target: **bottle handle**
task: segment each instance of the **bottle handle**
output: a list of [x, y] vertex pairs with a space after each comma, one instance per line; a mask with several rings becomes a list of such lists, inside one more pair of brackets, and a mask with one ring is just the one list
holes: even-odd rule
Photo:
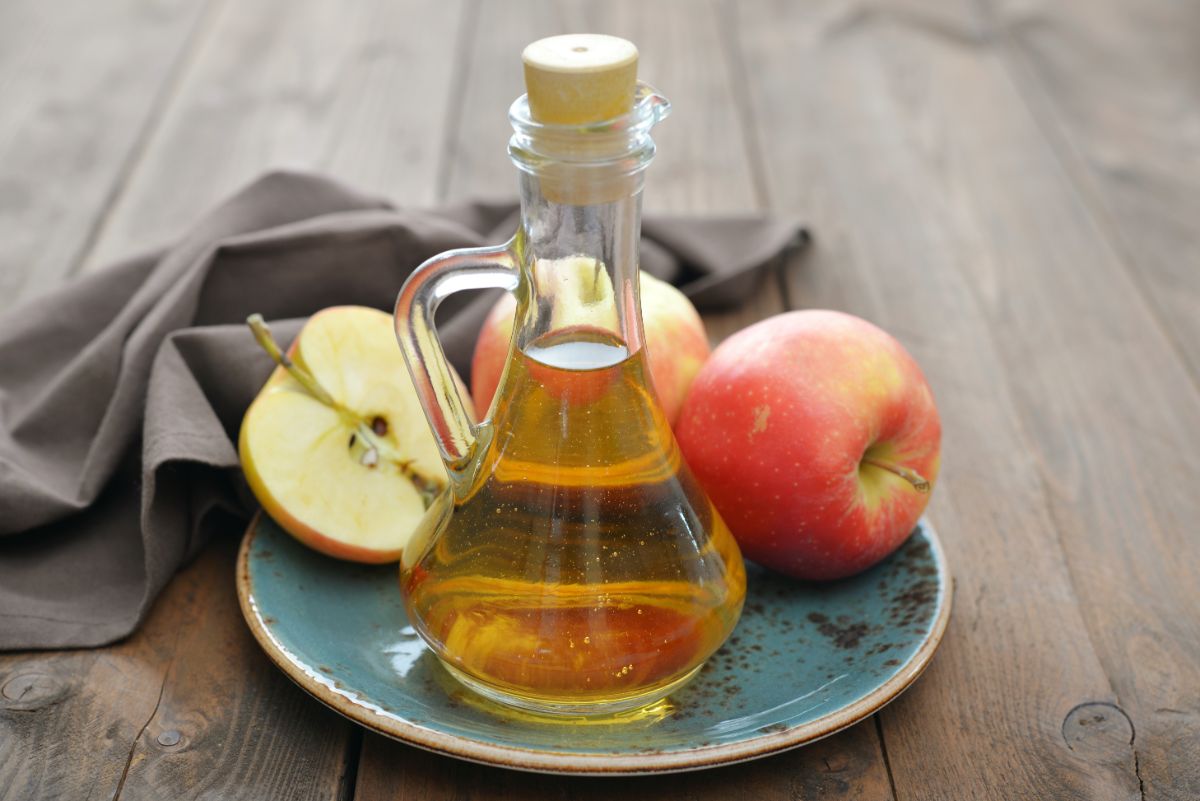
[[460, 473], [473, 457], [477, 438], [477, 428], [467, 411], [435, 328], [434, 317], [441, 300], [459, 291], [496, 288], [512, 291], [518, 286], [520, 276], [513, 248], [515, 239], [501, 246], [452, 250], [428, 259], [412, 273], [401, 288], [396, 302], [394, 322], [398, 340], [422, 406], [444, 461], [452, 476]]

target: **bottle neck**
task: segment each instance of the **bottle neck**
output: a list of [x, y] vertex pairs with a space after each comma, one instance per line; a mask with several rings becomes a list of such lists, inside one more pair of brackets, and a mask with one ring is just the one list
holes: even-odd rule
[[516, 345], [529, 355], [547, 343], [590, 342], [612, 347], [579, 346], [568, 350], [634, 354], [642, 348], [644, 339], [639, 299], [638, 260], [643, 173], [655, 154], [650, 130], [670, 113], [670, 102], [646, 84], [638, 84], [632, 111], [621, 117], [586, 125], [547, 124], [533, 119], [525, 96], [514, 102], [509, 115], [514, 131], [508, 153], [520, 173], [522, 222], [516, 245], [524, 279], [517, 291]]
[[587, 340], [621, 348], [625, 357], [639, 351], [643, 344], [638, 275], [642, 173], [609, 175], [567, 164], [557, 164], [555, 169], [520, 172], [522, 223], [518, 239], [520, 260], [529, 296], [518, 298], [517, 346], [528, 353], [542, 349], [545, 344]]

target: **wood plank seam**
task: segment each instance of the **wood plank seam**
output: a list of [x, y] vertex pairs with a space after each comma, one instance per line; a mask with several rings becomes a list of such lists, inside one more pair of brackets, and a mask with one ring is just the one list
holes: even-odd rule
[[[841, 15], [842, 23], [830, 26], [828, 16], [815, 13], [807, 20], [812, 28], [817, 29], [817, 34], [833, 35], [843, 39], [846, 35], [848, 28], [860, 27], [874, 16], [876, 23], [885, 23], [889, 27], [897, 29], [909, 29], [908, 33], [914, 31], [920, 36], [930, 34], [946, 45], [946, 52], [955, 53], [951, 57], [935, 62], [934, 71], [946, 63], [950, 64], [975, 58], [982, 54], [984, 60], [988, 59], [987, 49], [991, 42], [986, 36], [973, 36], [957, 32], [965, 27], [969, 29], [973, 27], [944, 21], [937, 21], [926, 24], [925, 20], [912, 13], [902, 14], [892, 14], [890, 9], [863, 9], [860, 14], [855, 12], [855, 7], [850, 5], [850, 13]], [[1095, 683], [1088, 694], [1106, 695], [1110, 694], [1113, 683], [1111, 674], [1103, 671], [1098, 655], [1097, 643], [1094, 631], [1088, 631], [1088, 640], [1080, 643], [1079, 656], [1086, 661], [1086, 655], [1090, 650], [1090, 660], [1095, 666]], [[1065, 555], [1062, 541], [1064, 534], [1061, 521], [1056, 521], [1047, 514], [1042, 520], [1047, 524], [1056, 526], [1055, 534], [1060, 540], [1058, 556], [1050, 555], [1049, 560], [1058, 562], [1057, 571], [1062, 577], [1063, 584], [1072, 584], [1067, 590], [1072, 594], [1071, 603], [1076, 608], [1080, 607], [1078, 600], [1079, 593], [1078, 584], [1074, 584], [1068, 574], [1062, 574], [1061, 568], [1064, 564]], [[905, 758], [911, 763], [913, 751], [911, 737], [907, 744], [901, 736], [900, 741], [901, 762], [896, 766], [901, 772], [900, 778], [905, 778], [906, 767], [909, 777], [913, 773], [911, 764], [905, 765]], [[974, 316], [983, 317], [979, 312], [982, 288], [971, 286], [972, 291], [963, 298], [965, 305], [974, 311], [964, 313], [966, 317]], [[901, 100], [908, 100], [919, 109], [912, 114], [918, 118], [919, 123], [930, 123], [930, 129], [935, 124], [944, 124], [946, 120], [940, 119], [936, 113], [929, 113], [925, 116], [921, 116], [922, 107], [918, 101], [901, 94]], [[1025, 419], [1018, 416], [1010, 416], [1010, 422], [1014, 425], [1015, 441], [1030, 440], [1028, 422], [1023, 426], [1017, 426], [1015, 422]], [[1030, 500], [1036, 500], [1038, 495], [1046, 496], [1048, 488], [1043, 471], [1041, 475], [1030, 477], [1038, 482], [1038, 486], [1029, 486], [1032, 491]], [[909, 88], [915, 93], [925, 89], [928, 96], [934, 92], [919, 82], [924, 73], [918, 72], [907, 85], [900, 88]], [[893, 720], [902, 720], [907, 712], [900, 705], [883, 713], [888, 715], [889, 733], [892, 731], [891, 724]], [[1119, 769], [1128, 778], [1128, 783], [1131, 787], [1135, 772], [1132, 763], [1132, 752], [1128, 765], [1122, 764]], [[907, 64], [900, 58], [890, 60], [880, 59], [883, 69], [903, 67]], [[988, 326], [986, 336], [981, 336], [978, 345], [984, 346], [989, 338], [993, 344], [999, 334], [992, 330], [993, 326]], [[850, 122], [860, 124], [874, 121], [870, 114], [864, 112], [858, 115], [850, 117]], [[929, 138], [921, 141], [928, 145], [931, 152], [938, 145], [945, 147], [945, 143], [940, 142], [931, 134]], [[923, 96], [919, 99], [935, 105], [942, 99], [939, 95], [931, 99], [927, 96]], [[776, 148], [773, 152], [768, 141], [766, 151], [777, 156], [788, 151]], [[864, 174], [852, 170], [850, 178], [862, 180]], [[867, 140], [867, 148], [871, 145], [879, 146], [880, 142], [877, 138]], [[784, 114], [784, 119], [790, 120], [804, 117], [800, 114], [794, 114], [789, 117]], [[790, 93], [785, 95], [777, 91], [775, 95], [776, 102], [782, 96], [791, 97]], [[912, 52], [920, 52], [921, 45], [911, 45]], [[770, 175], [776, 181], [782, 177], [777, 171]], [[849, 285], [857, 289], [858, 283], [848, 278]], [[1000, 789], [993, 782], [990, 786], [992, 792], [996, 792]], [[829, 58], [830, 63], [839, 64], [832, 54]], [[921, 66], [928, 67], [928, 63], [915, 58]], [[984, 589], [980, 586], [976, 592], [981, 598]], [[818, 281], [814, 283], [819, 290], [825, 286]], [[902, 33], [898, 35], [898, 41], [904, 41], [903, 36], [908, 34]], [[851, 45], [847, 44], [845, 49], [849, 52], [854, 52]], [[894, 760], [897, 754], [894, 747], [890, 756]], [[905, 755], [904, 745], [909, 745], [909, 755]], [[990, 349], [997, 353], [1003, 352], [992, 345]], [[1003, 395], [1003, 385], [1010, 382], [1004, 381], [999, 388]], [[1015, 397], [1010, 406], [1017, 409]], [[919, 124], [906, 120], [915, 127]], [[778, 191], [779, 184], [772, 185]], [[797, 284], [795, 288], [799, 291], [801, 285]], [[911, 84], [917, 84], [917, 88], [913, 89]], [[794, 298], [789, 299], [789, 304], [794, 302]], [[963, 787], [959, 790], [965, 791], [969, 788]], [[921, 133], [923, 129], [918, 128], [917, 133]], [[843, 62], [843, 70], [848, 69]], [[1018, 375], [1009, 371], [1008, 375]], [[837, 77], [846, 77], [840, 73]], [[943, 110], [939, 105], [937, 111]], [[790, 147], [784, 143], [783, 148]], [[786, 192], [781, 196], [787, 198]], [[944, 264], [946, 268], [952, 264]], [[1013, 395], [1009, 389], [1007, 394]], [[754, 58], [749, 63], [754, 64]], [[955, 222], [951, 220], [948, 226]], [[902, 195], [902, 191], [895, 194]], [[782, 24], [778, 22], [769, 24]], [[821, 95], [817, 93], [818, 100]], [[905, 315], [900, 315], [903, 320]], [[978, 623], [978, 618], [973, 622]]]
[[364, 729], [356, 724], [351, 724], [350, 732], [344, 758], [341, 780], [339, 784], [336, 801], [352, 801], [356, 793], [359, 763], [361, 759], [364, 736]]
[[[1082, 609], [1084, 605], [1078, 586], [1079, 580], [1068, 557], [1061, 526], [1056, 518], [1056, 506], [1048, 480], [1040, 460], [1035, 460], [1038, 466], [1036, 484], [1054, 534], [1054, 549], [1053, 558], [1057, 560], [1067, 580], [1067, 587], [1073, 606]], [[1085, 618], [1083, 641], [1101, 670], [1111, 698], [1120, 712], [1128, 718], [1112, 677], [1106, 669], [1101, 650], [1097, 645]], [[980, 319], [987, 319], [984, 300], [979, 294], [979, 288], [974, 282], [964, 281], [974, 313]], [[1032, 441], [1032, 436], [1022, 415], [1014, 414], [1012, 423], [1022, 442], [1027, 443]], [[984, 325], [983, 334], [991, 346], [992, 351], [998, 354], [1003, 353], [1003, 348], [996, 341], [994, 327]], [[1014, 398], [1015, 394], [1009, 388], [1009, 375], [1003, 374], [999, 380], [1009, 398]], [[1133, 754], [1136, 774], [1137, 752], [1132, 737], [1130, 743]], [[1022, 449], [1030, 453], [1036, 453], [1036, 449], [1027, 445]], [[880, 746], [885, 747], [880, 727]], [[1131, 731], [1136, 732], [1134, 722], [1130, 719]], [[792, 303], [791, 298], [785, 295], [789, 308]], [[887, 712], [882, 711], [876, 715], [877, 719]], [[982, 598], [984, 586], [979, 591]], [[1141, 784], [1140, 775], [1135, 776]], [[1017, 403], [1013, 400], [1014, 409]]]
[[[771, 208], [766, 169], [766, 163], [747, 91], [736, 91], [732, 92], [737, 111], [736, 118], [741, 129], [754, 193], [758, 210]], [[750, 82], [750, 77], [738, 43], [736, 19], [727, 2], [722, 2], [713, 10], [718, 23], [718, 32], [727, 71], [733, 87], [747, 87]], [[782, 286], [784, 282], [781, 271], [777, 278]], [[788, 299], [785, 291], [782, 297]], [[795, 307], [787, 304], [789, 310]]]
[[[1043, 463], [1035, 457], [1037, 468], [1037, 487], [1054, 534], [1055, 556], [1060, 563], [1065, 576], [1073, 605], [1082, 610], [1083, 601], [1078, 589], [1079, 581], [1073, 568], [1063, 538], [1062, 528], [1056, 518], [1056, 506]], [[1096, 643], [1084, 617], [1084, 639], [1096, 662], [1100, 667], [1108, 686], [1109, 693], [1123, 715], [1128, 716], [1116, 691], [1113, 679], [1106, 669], [1101, 650]], [[983, 301], [979, 296], [978, 287], [970, 282], [966, 282], [975, 313], [986, 320]], [[1014, 415], [1013, 424], [1023, 443], [1031, 442], [1033, 436], [1027, 427], [1025, 419], [1018, 413]], [[995, 353], [1002, 353], [999, 343], [995, 342], [993, 326], [985, 326], [985, 334]], [[1003, 375], [1000, 382], [1006, 389], [1006, 395], [1012, 399], [1015, 395], [1009, 388], [1009, 376]], [[1027, 452], [1036, 453], [1035, 449], [1027, 445]], [[1013, 400], [1014, 409], [1017, 403]]]
[[[736, 116], [741, 128], [754, 192], [759, 210], [773, 208], [766, 171], [766, 158], [749, 92], [734, 90], [733, 95], [738, 112]], [[718, 22], [719, 37], [727, 70], [733, 87], [749, 87], [751, 77], [739, 44], [736, 16], [728, 0], [723, 0], [712, 10]], [[799, 310], [799, 306], [791, 296], [787, 274], [794, 264], [797, 269], [802, 263], [802, 250], [783, 254], [770, 269], [766, 280], [773, 281], [787, 311]], [[886, 743], [879, 715], [875, 714], [873, 728], [878, 744], [893, 801], [898, 801], [895, 779], [888, 756]], [[804, 231], [805, 244], [811, 243], [812, 233]]]
[[184, 77], [195, 62], [199, 53], [214, 27], [220, 10], [229, 0], [205, 0], [204, 9], [181, 49], [179, 55], [170, 65], [167, 78], [157, 92], [141, 125], [135, 134], [132, 145], [101, 205], [68, 271], [68, 277], [78, 274], [104, 231], [119, 200], [124, 193], [141, 162], [149, 144], [157, 132], [167, 110], [178, 95], [178, 90]]
[[[972, 0], [978, 9], [991, 41], [995, 43], [1001, 65], [1037, 128], [1043, 133], [1050, 151], [1076, 193], [1102, 240], [1126, 273], [1160, 332], [1182, 364], [1195, 389], [1200, 393], [1200, 377], [1171, 326], [1167, 323], [1163, 310], [1148, 287], [1118, 228], [1114, 223], [1083, 163], [1084, 156], [1073, 143], [1062, 122], [1057, 105], [1044, 88], [1035, 71], [1025, 48], [1013, 35], [1013, 25], [1002, 23], [997, 17], [992, 6], [993, 0]], [[1036, 24], [1036, 20], [1017, 20], [1017, 25]]]
[[450, 97], [458, 101], [447, 104], [442, 146], [438, 155], [439, 163], [437, 168], [435, 195], [439, 203], [445, 202], [448, 194], [453, 166], [454, 141], [462, 120], [466, 97], [465, 89], [473, 61], [473, 49], [470, 45], [474, 40], [480, 11], [479, 0], [468, 0], [462, 10], [453, 51], [453, 66], [450, 84]]
[[887, 749], [882, 724], [881, 714], [877, 713], [872, 716], [874, 727], [880, 746], [881, 754], [889, 784], [891, 795], [895, 801], [899, 801], [899, 797], [897, 793], [896, 784]]
[[154, 706], [141, 727], [131, 741], [127, 758], [115, 791], [112, 797], [112, 801], [120, 801], [121, 796], [139, 743], [160, 709], [165, 692], [166, 687], [171, 676], [183, 631], [183, 626], [176, 633], [171, 651], [171, 656], [163, 672], [158, 696]]
[[[1200, 391], [1200, 379], [1173, 331], [1164, 318], [1162, 310], [1140, 275], [1119, 231], [1113, 222], [1082, 162], [1083, 156], [1073, 143], [1062, 122], [1056, 105], [1041, 83], [1022, 44], [1014, 38], [1011, 25], [1002, 23], [994, 12], [991, 0], [972, 0], [979, 11], [990, 41], [995, 42], [1002, 71], [1009, 79], [1035, 126], [1042, 134], [1052, 155], [1104, 243], [1136, 289], [1138, 298], [1181, 364], [1194, 389]], [[1103, 670], [1119, 712], [1126, 717], [1130, 726], [1130, 748], [1141, 801], [1146, 799], [1145, 783], [1141, 773], [1140, 756], [1137, 744], [1137, 727], [1119, 693], [1089, 627], [1085, 625], [1087, 641]], [[1076, 576], [1067, 554], [1060, 525], [1054, 519], [1055, 505], [1044, 473], [1038, 481], [1054, 524], [1056, 544], [1069, 578], [1071, 592], [1077, 604], [1081, 603]], [[1023, 435], [1028, 436], [1023, 419], [1018, 415], [1016, 425]], [[977, 287], [971, 284], [972, 295], [977, 295]]]
[[[741, 128], [754, 192], [759, 210], [772, 208], [766, 173], [766, 162], [749, 95], [744, 91], [733, 91], [734, 99], [738, 112], [736, 117]], [[725, 0], [715, 7], [713, 12], [719, 23], [718, 30], [726, 69], [734, 87], [749, 85], [750, 77], [738, 43], [736, 15], [731, 12], [729, 1]], [[774, 282], [787, 312], [799, 309], [789, 292], [787, 272], [793, 264], [798, 268], [802, 263], [801, 250], [783, 254], [777, 262], [771, 266], [766, 280]], [[873, 716], [875, 733], [893, 801], [898, 801], [895, 779], [889, 759], [880, 714]], [[803, 236], [806, 244], [811, 241], [812, 233], [806, 231]]]

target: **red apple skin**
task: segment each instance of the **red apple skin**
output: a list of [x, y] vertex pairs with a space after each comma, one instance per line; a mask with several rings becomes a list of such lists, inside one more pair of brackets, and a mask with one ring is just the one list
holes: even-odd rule
[[471, 387], [474, 404], [481, 414], [487, 415], [505, 367], [512, 334], [516, 304], [514, 296], [507, 293], [500, 297], [485, 319], [474, 349], [471, 368]]
[[643, 319], [648, 366], [660, 404], [670, 425], [675, 425], [687, 394], [695, 378], [711, 354], [707, 333], [699, 313], [688, 299], [673, 286], [643, 273], [641, 292]]
[[[661, 406], [671, 424], [675, 423], [690, 385], [709, 356], [711, 351], [703, 321], [693, 305], [680, 291], [662, 281], [642, 272], [640, 281], [643, 326], [649, 371]], [[483, 412], [489, 409], [504, 370], [511, 338], [516, 304], [514, 297], [506, 294], [493, 306], [480, 331], [472, 360], [471, 383], [475, 408]]]
[[800, 579], [831, 580], [861, 572], [893, 552], [910, 534], [931, 497], [897, 474], [863, 463], [865, 454], [911, 469], [934, 485], [940, 466], [940, 421], [930, 388], [915, 361], [892, 336], [864, 320], [835, 311], [810, 310], [780, 314], [742, 330], [720, 345], [695, 379], [681, 412], [675, 433], [686, 460], [734, 534], [745, 556], [769, 568]]

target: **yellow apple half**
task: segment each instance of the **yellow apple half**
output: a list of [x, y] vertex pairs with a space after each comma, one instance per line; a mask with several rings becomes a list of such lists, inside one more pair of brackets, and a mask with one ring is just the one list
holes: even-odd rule
[[[337, 558], [372, 563], [396, 561], [423, 514], [431, 494], [445, 485], [445, 471], [395, 338], [391, 315], [374, 309], [344, 305], [323, 310], [308, 321], [287, 353], [295, 367], [310, 374], [338, 406], [333, 406], [315, 396], [283, 366], [277, 367], [247, 411], [239, 435], [240, 460], [249, 485], [266, 512], [289, 533], [312, 548]], [[374, 446], [362, 435], [362, 424], [370, 428]]]

